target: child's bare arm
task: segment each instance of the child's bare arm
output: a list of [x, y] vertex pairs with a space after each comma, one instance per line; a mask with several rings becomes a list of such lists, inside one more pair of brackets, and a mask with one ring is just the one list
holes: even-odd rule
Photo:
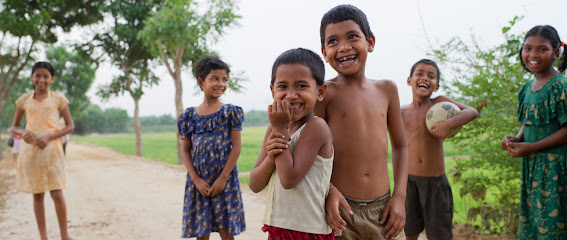
[[241, 151], [241, 131], [237, 130], [231, 130], [231, 142], [232, 148], [227, 158], [227, 160], [220, 175], [215, 181], [211, 187], [210, 196], [215, 196], [224, 191], [225, 186], [229, 176], [234, 168], [236, 164]]
[[389, 136], [391, 141], [393, 170], [394, 178], [394, 189], [392, 195], [385, 208], [380, 223], [385, 225], [383, 232], [387, 238], [391, 238], [397, 236], [403, 229], [405, 225], [405, 205], [408, 171], [408, 154], [407, 143], [403, 123], [401, 118], [400, 105], [398, 95], [398, 91], [395, 83], [388, 81], [385, 85], [385, 90], [389, 95], [390, 101], [388, 107], [387, 121]]
[[[283, 188], [288, 189], [295, 187], [304, 177], [311, 167], [317, 155], [327, 141], [331, 140], [330, 142], [332, 145], [332, 136], [328, 127], [324, 120], [315, 118], [310, 120], [306, 124], [293, 152], [288, 148], [283, 150], [281, 153], [275, 156], [276, 171], [277, 171]], [[286, 136], [291, 136], [288, 129], [292, 116], [292, 108], [287, 100], [277, 100], [273, 105], [269, 107], [268, 114], [273, 131], [279, 132]]]
[[11, 130], [14, 135], [20, 135], [25, 142], [29, 144], [35, 144], [35, 135], [32, 133], [22, 128], [20, 124], [25, 112], [24, 110], [18, 107], [17, 106]]
[[182, 140], [182, 154], [184, 162], [185, 165], [188, 173], [191, 179], [194, 183], [201, 194], [205, 196], [209, 196], [210, 186], [205, 180], [198, 175], [195, 169], [191, 159], [192, 159], [191, 153], [192, 143], [190, 138], [187, 138]]
[[266, 186], [273, 171], [275, 167], [274, 158], [275, 155], [282, 152], [284, 148], [288, 148], [288, 144], [281, 133], [273, 132], [270, 126], [268, 126], [264, 139], [261, 150], [256, 163], [253, 169], [250, 174], [249, 179], [249, 186], [252, 191], [257, 193], [263, 190]]
[[461, 103], [455, 101], [445, 96], [440, 96], [436, 98], [436, 102], [446, 101], [451, 102], [457, 105], [461, 110], [457, 115], [442, 122], [433, 126], [432, 129], [434, 133], [437, 137], [441, 139], [445, 139], [452, 128], [459, 127], [464, 125], [468, 123], [477, 118], [479, 114], [477, 110], [471, 107]]
[[314, 161], [320, 150], [326, 142], [326, 139], [332, 138], [330, 132], [323, 119], [312, 119], [307, 123], [292, 153], [290, 149], [285, 149], [282, 153], [275, 156], [276, 171], [277, 171], [283, 188], [288, 189], [295, 187], [304, 177], [312, 166]]

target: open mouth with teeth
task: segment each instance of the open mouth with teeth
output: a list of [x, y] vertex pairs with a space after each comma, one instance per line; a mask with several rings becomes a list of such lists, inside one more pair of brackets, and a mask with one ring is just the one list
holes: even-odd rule
[[291, 108], [292, 106], [293, 111], [297, 111], [300, 110], [303, 105], [304, 104], [298, 103], [291, 103]]
[[427, 90], [428, 88], [429, 90], [429, 86], [423, 83], [421, 83], [417, 85], [418, 88]]
[[351, 56], [347, 56], [339, 58], [338, 61], [340, 65], [347, 65], [352, 63], [357, 59], [357, 55], [349, 55]]

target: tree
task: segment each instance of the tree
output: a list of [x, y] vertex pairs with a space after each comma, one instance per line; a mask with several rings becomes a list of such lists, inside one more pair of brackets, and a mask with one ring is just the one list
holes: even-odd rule
[[[146, 19], [159, 1], [131, 0], [112, 0], [106, 10], [111, 13], [114, 22], [111, 29], [105, 33], [97, 34], [94, 39], [90, 44], [91, 48], [97, 47], [102, 49], [104, 53], [109, 60], [122, 71], [121, 75], [115, 77], [109, 85], [101, 87], [97, 94], [104, 99], [108, 99], [114, 96], [121, 95], [127, 92], [132, 98], [135, 104], [134, 115], [134, 126], [136, 134], [136, 154], [142, 157], [142, 128], [139, 117], [139, 102], [144, 92], [144, 87], [150, 87], [158, 83], [159, 79], [154, 75], [150, 69], [150, 65], [151, 61], [154, 57], [149, 48], [143, 46], [143, 43], [137, 37], [137, 33], [143, 29]], [[97, 43], [94, 46], [92, 42]]]
[[[55, 70], [55, 81], [50, 85], [50, 89], [56, 91], [63, 93], [69, 100], [69, 109], [74, 119], [81, 119], [86, 113], [86, 108], [90, 105], [90, 101], [86, 94], [90, 88], [95, 78], [96, 66], [90, 61], [82, 57], [76, 53], [70, 53], [62, 46], [60, 46], [46, 51], [47, 60], [52, 64]], [[75, 126], [79, 133], [85, 128], [79, 124], [85, 124], [82, 122], [76, 122]]]
[[[31, 60], [38, 44], [45, 43], [53, 43], [57, 42], [56, 29], [61, 29], [66, 32], [76, 25], [82, 26], [91, 24], [102, 20], [102, 16], [99, 10], [104, 0], [83, 1], [81, 0], [54, 0], [50, 1], [44, 0], [5, 0], [1, 1], [2, 7], [0, 11], [0, 113], [3, 112], [6, 101], [13, 87], [16, 83], [20, 72]], [[1, 158], [2, 151], [0, 151]]]
[[[147, 20], [146, 25], [138, 36], [149, 47], [160, 56], [161, 60], [174, 80], [175, 88], [175, 98], [176, 116], [179, 116], [183, 111], [182, 96], [182, 87], [181, 72], [183, 67], [191, 65], [199, 59], [205, 54], [211, 53], [207, 46], [207, 42], [216, 41], [223, 34], [225, 29], [233, 24], [241, 17], [235, 14], [236, 7], [234, 2], [230, 0], [208, 0], [206, 8], [198, 8], [197, 2], [192, 0], [166, 0]], [[182, 164], [183, 160], [181, 154], [181, 141], [178, 136], [177, 142], [178, 160], [178, 164]], [[230, 89], [237, 90], [241, 87], [236, 79], [232, 78], [229, 83]]]
[[517, 103], [517, 93], [526, 80], [525, 72], [519, 61], [519, 51], [522, 41], [522, 35], [512, 35], [509, 31], [520, 18], [516, 16], [510, 23], [510, 27], [504, 27], [502, 31], [505, 41], [499, 45], [485, 49], [480, 45], [478, 40], [473, 36], [473, 42], [468, 44], [461, 39], [455, 38], [430, 53], [444, 68], [450, 70], [447, 76], [452, 76], [446, 81], [445, 88], [452, 98], [471, 106], [476, 106], [480, 113], [480, 117], [474, 121], [464, 126], [459, 135], [447, 140], [457, 143], [464, 148], [474, 152], [469, 159], [458, 160], [456, 168], [452, 172], [454, 182], [463, 182], [460, 191], [461, 196], [471, 198], [478, 202], [478, 206], [470, 208], [466, 214], [469, 220], [480, 220], [479, 228], [484, 232], [491, 233], [517, 234], [519, 215], [520, 161], [509, 156], [500, 149], [500, 143], [504, 135], [513, 135], [519, 130], [520, 124], [516, 119]]

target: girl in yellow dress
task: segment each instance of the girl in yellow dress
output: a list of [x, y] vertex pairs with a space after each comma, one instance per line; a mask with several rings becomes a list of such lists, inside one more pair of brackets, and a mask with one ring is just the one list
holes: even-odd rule
[[[17, 107], [12, 128], [13, 134], [22, 136], [22, 147], [17, 164], [16, 183], [16, 190], [27, 193], [32, 193], [35, 214], [41, 239], [47, 239], [44, 204], [44, 192], [49, 191], [54, 202], [60, 229], [61, 239], [71, 239], [68, 233], [67, 222], [66, 205], [62, 190], [65, 186], [64, 159], [61, 137], [73, 131], [74, 126], [68, 106], [68, 100], [60, 93], [47, 90], [49, 86], [54, 80], [54, 70], [51, 64], [47, 62], [38, 62], [33, 66], [31, 78], [35, 90], [20, 97], [16, 102]], [[25, 130], [19, 125], [25, 113], [27, 122]], [[60, 129], [58, 121], [61, 116], [65, 121], [65, 127]]]

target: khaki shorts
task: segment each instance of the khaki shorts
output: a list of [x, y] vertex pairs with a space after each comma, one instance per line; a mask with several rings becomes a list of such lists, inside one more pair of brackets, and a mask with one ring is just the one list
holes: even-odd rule
[[[353, 211], [353, 215], [349, 215], [343, 208], [340, 208], [340, 214], [347, 224], [346, 229], [340, 233], [335, 235], [337, 240], [382, 240], [386, 239], [382, 232], [384, 226], [380, 225], [379, 222], [384, 209], [390, 198], [389, 192], [387, 195], [371, 200], [361, 200], [346, 198], [349, 205]], [[401, 240], [405, 240], [405, 235], [403, 230], [393, 239]]]

